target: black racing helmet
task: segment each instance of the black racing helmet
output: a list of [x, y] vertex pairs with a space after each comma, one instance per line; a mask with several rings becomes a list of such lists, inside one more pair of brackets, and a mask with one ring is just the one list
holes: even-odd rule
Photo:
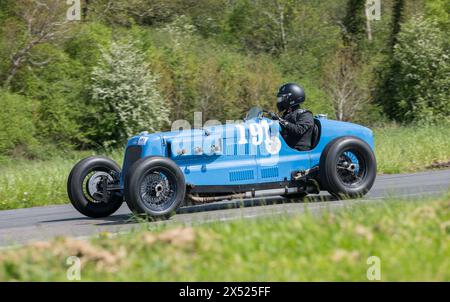
[[279, 89], [277, 96], [277, 107], [280, 112], [288, 109], [289, 108], [297, 106], [304, 102], [306, 97], [304, 89], [298, 85], [294, 83], [289, 83], [282, 85]]

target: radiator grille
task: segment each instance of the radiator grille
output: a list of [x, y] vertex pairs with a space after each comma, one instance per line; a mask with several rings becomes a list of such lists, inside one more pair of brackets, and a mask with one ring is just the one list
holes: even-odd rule
[[141, 158], [142, 152], [142, 147], [140, 146], [128, 146], [126, 150], [125, 155], [123, 169], [122, 173], [124, 178], [128, 170], [135, 162]]
[[229, 177], [230, 181], [238, 181], [254, 179], [254, 171], [252, 170], [242, 170], [240, 171], [234, 171], [229, 173]]

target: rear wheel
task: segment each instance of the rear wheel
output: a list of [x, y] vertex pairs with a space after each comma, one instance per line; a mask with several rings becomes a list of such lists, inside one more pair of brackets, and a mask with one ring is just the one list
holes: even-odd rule
[[353, 137], [346, 137], [335, 140], [327, 147], [322, 154], [320, 162], [320, 178], [322, 186], [325, 189], [331, 194], [339, 198], [344, 198], [348, 197], [352, 198], [365, 195], [371, 188], [376, 178], [376, 160], [373, 152], [369, 145], [360, 139]]
[[172, 160], [162, 157], [146, 157], [135, 162], [126, 175], [124, 185], [125, 199], [130, 209], [137, 214], [144, 214], [156, 218], [167, 219], [174, 214], [176, 210], [184, 200], [186, 187], [184, 176], [181, 170]]
[[123, 201], [122, 196], [112, 191], [107, 191], [104, 187], [105, 183], [114, 183], [115, 179], [120, 172], [120, 167], [113, 160], [99, 156], [84, 158], [74, 166], [69, 175], [67, 183], [67, 190], [69, 198], [73, 206], [81, 213], [86, 216], [94, 218], [106, 217], [114, 213], [121, 205]]

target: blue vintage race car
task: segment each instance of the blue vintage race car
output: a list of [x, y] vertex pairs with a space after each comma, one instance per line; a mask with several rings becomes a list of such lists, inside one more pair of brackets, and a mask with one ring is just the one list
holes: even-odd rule
[[204, 203], [222, 200], [280, 195], [287, 197], [301, 197], [324, 190], [339, 198], [362, 196], [370, 190], [376, 177], [376, 160], [374, 154], [374, 140], [372, 131], [365, 127], [350, 123], [330, 120], [323, 116], [316, 116], [311, 151], [300, 151], [290, 148], [281, 137], [279, 123], [265, 117], [265, 111], [255, 106], [247, 114], [245, 120], [221, 125], [214, 125], [198, 129], [191, 129], [149, 134], [145, 132], [133, 137], [128, 141], [122, 169], [113, 160], [99, 156], [86, 158], [76, 164], [69, 175], [67, 188], [70, 201], [79, 212], [90, 217], [103, 217], [113, 214], [125, 200], [132, 212], [160, 218], [167, 218], [184, 203]]

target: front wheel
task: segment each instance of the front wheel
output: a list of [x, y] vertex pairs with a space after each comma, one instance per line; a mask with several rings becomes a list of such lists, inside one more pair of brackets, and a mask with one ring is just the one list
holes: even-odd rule
[[120, 167], [113, 160], [99, 156], [94, 156], [83, 159], [74, 166], [69, 175], [67, 183], [67, 190], [69, 198], [73, 206], [81, 213], [86, 216], [94, 218], [106, 217], [117, 211], [123, 202], [123, 197], [113, 191], [108, 191], [104, 188], [105, 183], [113, 183], [120, 172]]
[[374, 153], [368, 144], [361, 140], [355, 137], [344, 137], [334, 141], [323, 151], [320, 162], [320, 168], [319, 173], [322, 186], [331, 194], [341, 199], [349, 197], [351, 198], [363, 196], [371, 189], [376, 177], [376, 161]]
[[125, 199], [130, 209], [137, 214], [143, 214], [154, 218], [167, 219], [174, 214], [176, 210], [184, 200], [186, 188], [184, 176], [181, 170], [172, 160], [162, 157], [146, 157], [135, 162], [127, 173], [125, 178], [124, 187]]

